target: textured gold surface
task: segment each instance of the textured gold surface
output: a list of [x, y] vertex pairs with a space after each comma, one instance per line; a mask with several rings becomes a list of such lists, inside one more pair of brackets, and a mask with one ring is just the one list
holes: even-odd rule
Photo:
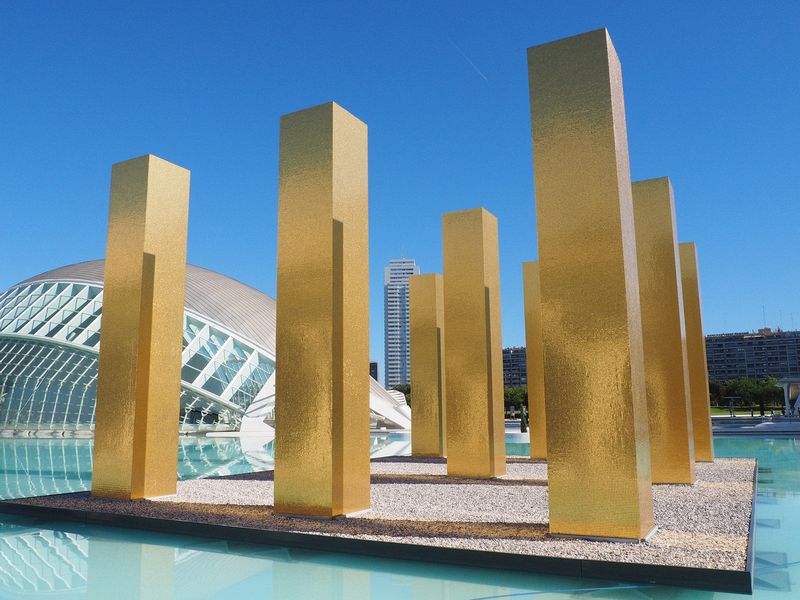
[[412, 421], [412, 456], [446, 456], [446, 421], [443, 348], [444, 336], [443, 280], [441, 274], [429, 274], [415, 275], [409, 278], [410, 310], [410, 339], [411, 385], [413, 396]]
[[552, 533], [641, 539], [653, 525], [649, 448], [635, 238], [620, 62], [606, 31], [599, 30], [528, 49], [543, 328], [550, 528]]
[[652, 479], [654, 483], [693, 483], [695, 478], [694, 467], [694, 446], [686, 353], [686, 333], [683, 312], [683, 303], [673, 189], [669, 177], [636, 181], [632, 183], [644, 351], [646, 393], [647, 397]]
[[547, 459], [546, 419], [544, 376], [544, 361], [542, 335], [541, 304], [541, 296], [539, 266], [537, 261], [523, 262], [523, 280], [526, 344], [527, 381], [530, 439], [530, 456], [534, 459]]
[[714, 461], [714, 456], [711, 423], [707, 364], [705, 344], [702, 322], [698, 264], [695, 243], [681, 243], [679, 246], [687, 345], [687, 354], [693, 426], [695, 457], [696, 461]]
[[280, 142], [276, 360], [275, 512], [331, 517], [369, 508], [369, 363], [367, 126], [335, 103], [328, 103], [281, 117]]
[[482, 208], [446, 213], [443, 218], [444, 306], [445, 329], [445, 362], [448, 475], [468, 477], [497, 477], [505, 474], [505, 443], [503, 409], [504, 395], [502, 361], [498, 240], [497, 219]]
[[190, 172], [150, 154], [113, 165], [112, 173], [98, 374], [92, 491], [93, 495], [118, 498], [142, 498], [176, 493], [176, 488], [184, 298]]

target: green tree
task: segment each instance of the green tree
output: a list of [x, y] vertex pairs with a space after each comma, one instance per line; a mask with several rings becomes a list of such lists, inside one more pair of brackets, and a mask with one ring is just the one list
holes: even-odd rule
[[762, 416], [771, 408], [780, 407], [783, 400], [783, 394], [781, 388], [777, 386], [777, 377], [768, 377], [764, 379], [743, 378], [727, 381], [717, 381], [709, 383], [709, 391], [713, 404], [720, 406], [727, 406], [727, 398], [737, 398], [734, 402], [735, 407], [748, 408], [757, 406]]
[[778, 379], [774, 377], [768, 377], [760, 382], [760, 384], [755, 395], [755, 400], [758, 405], [761, 416], [765, 416], [765, 412], [768, 407], [780, 406], [783, 400], [783, 390], [777, 384]]
[[709, 381], [709, 394], [712, 406], [724, 406], [725, 387], [725, 383], [717, 381]]
[[520, 386], [504, 387], [504, 408], [506, 412], [513, 406], [518, 413], [520, 412], [523, 406], [527, 406], [528, 397], [527, 386]]

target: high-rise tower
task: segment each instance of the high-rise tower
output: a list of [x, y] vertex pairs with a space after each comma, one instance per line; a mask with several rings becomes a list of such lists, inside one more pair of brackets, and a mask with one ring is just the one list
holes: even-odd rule
[[419, 268], [413, 259], [391, 259], [384, 271], [384, 321], [385, 343], [385, 384], [387, 388], [397, 385], [410, 383], [410, 355], [409, 348], [410, 344], [409, 325], [409, 277], [420, 273]]

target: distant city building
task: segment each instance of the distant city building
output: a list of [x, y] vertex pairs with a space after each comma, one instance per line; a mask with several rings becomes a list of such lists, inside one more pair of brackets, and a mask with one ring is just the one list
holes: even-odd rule
[[378, 378], [378, 363], [373, 361], [372, 360], [369, 364], [369, 369], [370, 375], [373, 379], [377, 380]]
[[765, 328], [753, 333], [731, 333], [707, 335], [705, 339], [709, 380], [714, 381], [726, 381], [742, 378], [754, 378], [800, 376], [800, 331], [784, 331]]
[[504, 387], [512, 387], [516, 386], [527, 385], [526, 356], [526, 347], [512, 347], [503, 349], [503, 363]]
[[387, 388], [398, 385], [410, 383], [409, 291], [409, 277], [421, 272], [413, 259], [391, 259], [384, 272], [384, 289], [385, 373], [385, 384]]

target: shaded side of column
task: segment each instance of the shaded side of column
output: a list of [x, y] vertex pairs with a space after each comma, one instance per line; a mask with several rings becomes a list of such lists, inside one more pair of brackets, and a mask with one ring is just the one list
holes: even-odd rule
[[645, 373], [651, 455], [652, 477], [654, 483], [693, 483], [695, 479], [694, 464], [694, 446], [686, 353], [686, 338], [673, 188], [668, 177], [636, 181], [632, 185], [635, 221], [644, 351]]
[[410, 346], [412, 403], [412, 455], [446, 457], [446, 420], [444, 366], [444, 312], [442, 275], [434, 274], [413, 275], [409, 280], [410, 296]]
[[282, 116], [280, 142], [276, 362], [275, 512], [331, 517], [369, 508], [369, 452], [368, 303], [367, 126], [333, 102]]
[[113, 165], [104, 282], [102, 323], [99, 358], [92, 495], [120, 498], [138, 498], [175, 494], [177, 481], [178, 423], [180, 411], [181, 364], [190, 172], [151, 154]]
[[523, 285], [526, 341], [526, 358], [530, 443], [530, 458], [543, 460], [547, 459], [547, 448], [544, 373], [544, 362], [542, 336], [541, 305], [541, 295], [539, 273], [539, 263], [535, 261], [523, 262]]
[[497, 219], [482, 208], [446, 213], [443, 218], [445, 361], [448, 475], [467, 477], [497, 477], [505, 474], [505, 443], [503, 405], [504, 392], [503, 383], [500, 310]]
[[550, 531], [559, 534], [642, 539], [653, 529], [649, 446], [635, 236], [620, 62], [606, 30], [602, 29], [528, 49], [528, 55], [543, 327]]
[[679, 244], [684, 310], [686, 329], [687, 353], [695, 454], [696, 461], [714, 461], [714, 456], [710, 409], [708, 375], [705, 342], [702, 323], [701, 302], [698, 264], [695, 243], [688, 242]]

